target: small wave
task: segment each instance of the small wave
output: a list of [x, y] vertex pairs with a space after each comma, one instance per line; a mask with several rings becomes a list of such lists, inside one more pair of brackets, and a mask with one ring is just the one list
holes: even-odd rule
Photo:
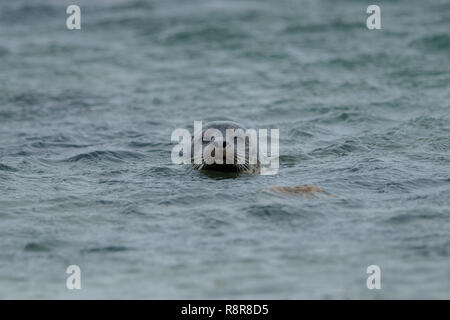
[[143, 171], [142, 176], [147, 177], [152, 177], [155, 175], [163, 177], [164, 176], [171, 176], [175, 174], [178, 174], [182, 167], [162, 165], [156, 165], [158, 166], [153, 166]]
[[444, 215], [439, 213], [428, 213], [430, 214], [422, 213], [400, 213], [396, 215], [386, 219], [384, 223], [391, 224], [399, 224], [399, 225], [412, 223], [414, 222], [418, 222], [422, 223], [424, 221], [434, 220], [438, 220], [444, 217]]
[[122, 214], [129, 215], [144, 216], [146, 215], [145, 212], [142, 211], [136, 207], [131, 207], [129, 206], [122, 210]]
[[364, 146], [353, 140], [346, 140], [345, 142], [341, 143], [335, 143], [328, 146], [324, 148], [320, 148], [314, 149], [311, 153], [311, 155], [318, 156], [330, 155], [334, 155], [345, 156], [355, 151], [368, 151], [368, 148]]
[[419, 39], [414, 40], [410, 42], [410, 46], [416, 48], [425, 50], [442, 51], [447, 52], [450, 48], [450, 35], [448, 34], [437, 34], [439, 35], [426, 36]]
[[450, 130], [450, 128], [449, 123], [447, 118], [442, 118], [426, 116], [421, 116], [414, 118], [404, 123], [407, 127], [421, 128], [425, 129], [444, 128], [448, 130]]
[[448, 257], [450, 253], [450, 242], [448, 241], [443, 243], [437, 244], [424, 244], [408, 245], [407, 248], [415, 253], [425, 257], [429, 257], [433, 255], [444, 257]]
[[11, 167], [7, 165], [1, 164], [0, 162], [0, 171], [1, 171], [17, 172], [18, 170], [15, 168]]
[[136, 152], [128, 151], [102, 151], [94, 151], [86, 153], [81, 153], [61, 161], [66, 162], [91, 161], [98, 162], [96, 161], [122, 162], [133, 159], [141, 159], [145, 157], [145, 155]]
[[312, 33], [317, 32], [322, 32], [330, 30], [348, 31], [351, 30], [361, 28], [361, 24], [353, 22], [345, 22], [341, 20], [336, 20], [329, 23], [323, 24], [299, 24], [299, 23], [288, 25], [282, 32], [286, 34], [294, 34], [310, 32]]
[[229, 40], [241, 39], [246, 38], [246, 34], [230, 30], [229, 28], [213, 26], [203, 28], [191, 30], [182, 29], [174, 31], [163, 38], [163, 41], [168, 43], [173, 44], [192, 42], [221, 42]]
[[11, 5], [5, 3], [1, 5], [6, 5], [0, 13], [0, 22], [11, 22], [15, 23], [18, 21], [45, 21], [41, 19], [47, 19], [52, 18], [60, 14], [61, 7], [44, 4], [35, 4], [27, 3], [17, 6], [12, 0]]
[[112, 29], [113, 28], [128, 28], [137, 30], [139, 33], [148, 37], [148, 36], [161, 33], [162, 27], [161, 23], [157, 20], [151, 20], [148, 16], [144, 16], [128, 15], [124, 14], [119, 16], [106, 16], [103, 18], [99, 18], [98, 21], [94, 21], [91, 28], [99, 30], [106, 28]]
[[83, 249], [82, 248], [81, 253], [110, 253], [121, 252], [130, 250], [129, 248], [122, 246], [107, 246], [105, 247], [96, 247], [87, 249]]
[[136, 0], [134, 1], [128, 1], [124, 3], [114, 4], [111, 5], [110, 10], [115, 11], [123, 12], [123, 11], [131, 9], [140, 9], [138, 10], [153, 9], [155, 5], [147, 1], [141, 0]]
[[335, 111], [337, 112], [331, 112], [320, 119], [317, 119], [317, 123], [330, 124], [340, 123], [342, 122], [353, 123], [357, 123], [361, 121], [367, 121], [368, 117], [370, 117], [370, 115], [355, 111], [351, 111], [343, 112]]
[[70, 137], [62, 134], [57, 134], [53, 135], [41, 136], [36, 136], [26, 137], [25, 140], [30, 141], [41, 141], [60, 142], [65, 142], [70, 141]]
[[89, 147], [89, 145], [84, 145], [65, 143], [52, 143], [40, 142], [36, 142], [31, 144], [32, 147], [42, 149], [57, 147], [62, 148], [82, 148]]
[[139, 148], [150, 147], [160, 147], [164, 146], [164, 148], [167, 144], [162, 143], [148, 142], [133, 141], [129, 143], [130, 148], [131, 147]]
[[306, 131], [295, 128], [294, 128], [289, 131], [289, 137], [302, 137], [302, 138], [306, 137], [308, 138], [313, 137], [313, 134]]
[[2, 57], [8, 55], [10, 52], [8, 48], [1, 46], [0, 47], [0, 57]]
[[25, 106], [31, 106], [36, 105], [43, 102], [47, 100], [49, 98], [45, 95], [40, 93], [26, 92], [22, 92], [24, 93], [19, 93], [8, 97], [8, 102], [9, 102], [14, 105]]
[[33, 242], [25, 245], [24, 249], [25, 251], [34, 252], [46, 252], [51, 251], [49, 250], [51, 249], [46, 246], [45, 245]]
[[287, 168], [294, 167], [298, 164], [305, 160], [307, 160], [311, 159], [310, 157], [305, 154], [300, 154], [296, 155], [280, 155], [279, 157], [279, 161], [282, 166], [283, 167]]
[[263, 219], [267, 219], [272, 221], [281, 222], [288, 222], [298, 217], [302, 218], [306, 217], [305, 213], [300, 211], [296, 208], [290, 207], [285, 205], [277, 204], [271, 204], [269, 205], [253, 205], [248, 208], [247, 212], [249, 215]]
[[328, 60], [328, 64], [332, 66], [342, 67], [348, 69], [355, 69], [363, 67], [370, 65], [378, 67], [385, 66], [389, 66], [391, 62], [391, 57], [383, 52], [381, 53], [360, 54], [349, 57], [336, 57]]

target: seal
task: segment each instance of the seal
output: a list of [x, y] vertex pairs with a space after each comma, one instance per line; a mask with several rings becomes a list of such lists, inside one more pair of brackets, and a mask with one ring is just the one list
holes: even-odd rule
[[[212, 121], [202, 126], [201, 132], [194, 133], [194, 137], [191, 148], [191, 162], [194, 169], [238, 173], [244, 172], [249, 173], [260, 173], [260, 161], [251, 155], [256, 155], [257, 141], [252, 142], [246, 133], [246, 128], [242, 125], [236, 122], [230, 121]], [[201, 149], [197, 155], [194, 149], [196, 136], [201, 137]]]

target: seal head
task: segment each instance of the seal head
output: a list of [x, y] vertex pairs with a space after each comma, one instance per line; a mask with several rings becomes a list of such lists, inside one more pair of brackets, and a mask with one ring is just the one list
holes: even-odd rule
[[242, 172], [259, 173], [260, 164], [256, 156], [257, 141], [248, 135], [245, 127], [233, 121], [212, 121], [202, 126], [202, 132], [194, 133], [194, 137], [197, 136], [201, 137], [201, 155], [195, 153], [194, 147], [195, 141], [193, 141], [192, 148], [191, 161], [194, 169], [237, 173]]

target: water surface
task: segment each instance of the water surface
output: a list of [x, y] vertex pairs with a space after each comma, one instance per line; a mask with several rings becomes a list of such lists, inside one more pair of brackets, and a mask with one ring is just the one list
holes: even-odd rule
[[[288, 298], [450, 298], [450, 110], [450, 7], [448, 1], [377, 1], [382, 11], [382, 31], [369, 31], [365, 26], [367, 4], [359, 1], [172, 1], [77, 1], [82, 11], [82, 31], [67, 31], [65, 25], [67, 1], [14, 1], [1, 1], [0, 10], [0, 298], [116, 298], [120, 299], [239, 298], [277, 299]], [[194, 120], [231, 118], [251, 128], [280, 128], [280, 172], [275, 176], [245, 175], [233, 178], [201, 173], [170, 163], [170, 135], [175, 128], [192, 128]], [[317, 184], [334, 197], [304, 198], [270, 192], [272, 186], [293, 186], [301, 184]], [[82, 291], [67, 291], [65, 270], [70, 263], [82, 267]], [[382, 269], [382, 290], [366, 289], [366, 268], [373, 263]]]

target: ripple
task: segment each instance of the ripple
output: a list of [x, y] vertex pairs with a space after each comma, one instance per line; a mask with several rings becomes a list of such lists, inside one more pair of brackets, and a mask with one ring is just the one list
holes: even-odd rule
[[301, 217], [304, 215], [297, 210], [296, 210], [285, 205], [277, 204], [269, 204], [267, 205], [253, 205], [249, 207], [246, 211], [249, 215], [260, 218], [272, 220], [277, 221], [283, 221], [290, 220], [295, 217]]
[[11, 167], [7, 165], [1, 164], [0, 162], [0, 171], [1, 171], [17, 172], [18, 170], [15, 168]]
[[18, 21], [45, 21], [42, 19], [48, 19], [58, 15], [60, 12], [59, 7], [41, 3], [37, 4], [26, 3], [15, 7], [11, 6], [3, 8], [1, 12], [0, 19], [1, 22], [8, 22], [15, 23]]
[[42, 149], [57, 147], [58, 148], [85, 148], [90, 146], [88, 145], [77, 144], [65, 143], [56, 143], [40, 142], [36, 142], [31, 144], [32, 147]]
[[369, 149], [365, 146], [361, 145], [361, 144], [354, 140], [347, 140], [342, 143], [334, 143], [324, 148], [318, 148], [313, 150], [310, 154], [316, 156], [335, 155], [344, 156], [348, 155], [353, 152], [358, 151], [368, 151]]
[[418, 214], [410, 214], [403, 213], [389, 218], [385, 221], [388, 224], [407, 224], [413, 222], [425, 220], [432, 220], [441, 218], [444, 216], [441, 214], [428, 214], [424, 213]]
[[309, 132], [295, 128], [294, 128], [289, 131], [289, 137], [293, 138], [298, 137], [306, 137], [308, 138], [313, 137], [313, 134]]
[[135, 141], [131, 141], [129, 144], [130, 147], [140, 148], [151, 147], [155, 148], [158, 147], [164, 147], [168, 145], [163, 143], [147, 142]]
[[45, 245], [33, 242], [25, 245], [24, 249], [25, 251], [34, 252], [46, 252], [51, 251], [49, 250], [51, 249], [46, 246]]
[[110, 253], [121, 252], [130, 250], [131, 249], [123, 246], [107, 246], [105, 247], [96, 247], [87, 249], [83, 249], [82, 248], [81, 253]]
[[417, 255], [418, 254], [422, 256], [429, 257], [433, 255], [445, 257], [448, 257], [450, 253], [450, 243], [448, 240], [447, 242], [440, 244], [428, 245], [430, 244], [424, 244], [410, 245], [406, 247], [408, 248], [406, 249], [414, 251]]
[[297, 23], [286, 26], [282, 32], [282, 33], [287, 34], [292, 34], [305, 33], [309, 32], [311, 33], [320, 32], [324, 32], [330, 30], [348, 31], [356, 29], [361, 28], [361, 23], [347, 22], [340, 20], [336, 20], [329, 23], [316, 24], [306, 23]]
[[0, 46], [0, 57], [2, 57], [7, 55], [11, 52], [10, 51], [8, 48], [1, 46]]
[[164, 42], [171, 44], [181, 44], [195, 42], [216, 42], [218, 43], [230, 40], [241, 39], [246, 39], [246, 34], [232, 30], [226, 27], [213, 26], [209, 26], [204, 28], [187, 30], [185, 28], [178, 30], [174, 30], [163, 38]]
[[66, 162], [77, 162], [82, 161], [97, 162], [101, 162], [105, 161], [110, 162], [125, 162], [128, 160], [132, 160], [141, 159], [145, 157], [145, 155], [140, 153], [129, 151], [111, 151], [104, 150], [100, 151], [94, 151], [86, 153], [81, 153], [61, 161]]
[[110, 8], [111, 11], [117, 11], [122, 12], [126, 10], [135, 9], [137, 9], [141, 11], [144, 10], [153, 9], [154, 5], [151, 3], [147, 1], [143, 0], [135, 0], [131, 1], [128, 1], [124, 3], [112, 4]]
[[299, 154], [297, 155], [280, 155], [279, 157], [279, 161], [282, 166], [282, 167], [287, 168], [294, 167], [298, 164], [305, 160], [308, 160], [312, 158], [310, 157], [305, 154]]
[[448, 34], [440, 34], [436, 35], [426, 36], [415, 40], [410, 43], [410, 46], [421, 49], [426, 50], [430, 50], [448, 52], [450, 49], [450, 35]]

